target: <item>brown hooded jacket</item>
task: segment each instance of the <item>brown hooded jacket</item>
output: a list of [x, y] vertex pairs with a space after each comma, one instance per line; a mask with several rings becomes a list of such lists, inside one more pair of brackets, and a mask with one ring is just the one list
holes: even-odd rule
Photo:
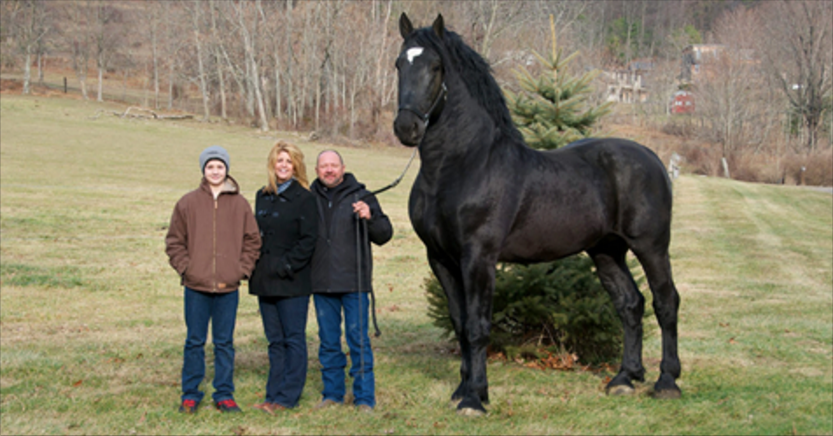
[[166, 238], [166, 251], [171, 265], [181, 277], [183, 285], [197, 291], [222, 293], [237, 290], [241, 280], [248, 279], [259, 256], [261, 244], [260, 234], [249, 203], [239, 192], [239, 186], [231, 176], [227, 176], [223, 190], [215, 200], [207, 181], [203, 178], [199, 188], [184, 195], [175, 206]]

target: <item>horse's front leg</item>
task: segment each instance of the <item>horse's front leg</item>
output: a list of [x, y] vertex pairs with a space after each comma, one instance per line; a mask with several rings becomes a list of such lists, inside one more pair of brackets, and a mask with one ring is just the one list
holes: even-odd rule
[[464, 331], [465, 319], [465, 312], [460, 310], [465, 304], [465, 298], [462, 287], [459, 270], [452, 270], [434, 256], [429, 253], [428, 260], [431, 268], [445, 292], [447, 298], [449, 314], [461, 351], [460, 382], [450, 399], [455, 402], [462, 400], [466, 393], [471, 359], [471, 351], [467, 336]]
[[467, 386], [462, 400], [458, 406], [458, 413], [466, 415], [480, 415], [486, 413], [483, 403], [488, 404], [487, 353], [491, 325], [492, 305], [492, 299], [494, 288], [496, 256], [490, 256], [479, 250], [472, 250], [471, 254], [463, 257], [462, 266], [463, 287], [465, 295], [465, 307], [461, 308], [465, 313], [463, 331], [471, 348], [471, 363]]

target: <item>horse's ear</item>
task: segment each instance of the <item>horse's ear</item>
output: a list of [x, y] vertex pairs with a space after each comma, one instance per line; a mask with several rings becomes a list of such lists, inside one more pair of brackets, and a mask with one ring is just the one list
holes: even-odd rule
[[413, 31], [413, 26], [407, 15], [403, 12], [400, 17], [399, 23], [399, 27], [400, 33], [403, 39], [408, 37]]
[[439, 13], [438, 15], [434, 22], [432, 26], [435, 33], [441, 40], [444, 38], [444, 32], [445, 32], [443, 16]]

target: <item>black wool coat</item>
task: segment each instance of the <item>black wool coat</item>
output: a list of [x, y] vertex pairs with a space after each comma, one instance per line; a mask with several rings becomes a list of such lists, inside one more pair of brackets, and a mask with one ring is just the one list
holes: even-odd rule
[[[311, 185], [310, 189], [318, 201], [319, 221], [319, 237], [313, 258], [313, 293], [317, 294], [342, 293], [355, 292], [358, 284], [358, 272], [357, 255], [362, 256], [362, 292], [370, 292], [372, 288], [372, 262], [371, 243], [382, 246], [393, 237], [393, 230], [390, 220], [383, 212], [375, 196], [371, 194], [363, 200], [371, 209], [371, 219], [366, 222], [366, 226], [360, 226], [352, 207], [353, 201], [369, 193], [363, 184], [359, 183], [351, 173], [345, 173], [342, 183], [331, 189], [326, 187], [316, 179]], [[357, 251], [357, 226], [362, 233], [359, 234], [359, 251]]]
[[263, 188], [256, 193], [255, 218], [259, 228], [262, 241], [261, 254], [249, 281], [249, 294], [261, 296], [290, 297], [310, 295], [312, 291], [311, 278], [311, 260], [316, 244], [319, 226], [317, 205], [314, 195], [301, 186], [297, 181], [293, 180], [292, 184], [283, 192], [277, 195], [265, 192]]

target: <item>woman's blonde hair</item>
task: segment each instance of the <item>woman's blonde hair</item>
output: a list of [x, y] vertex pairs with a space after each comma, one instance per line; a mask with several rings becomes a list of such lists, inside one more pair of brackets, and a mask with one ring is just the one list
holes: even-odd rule
[[267, 161], [267, 171], [268, 177], [267, 184], [264, 190], [269, 193], [277, 194], [277, 178], [275, 174], [275, 165], [278, 159], [279, 154], [284, 151], [289, 154], [293, 167], [294, 177], [304, 189], [309, 189], [309, 184], [306, 172], [306, 167], [304, 161], [304, 155], [296, 145], [283, 141], [278, 141], [274, 146], [269, 153]]

